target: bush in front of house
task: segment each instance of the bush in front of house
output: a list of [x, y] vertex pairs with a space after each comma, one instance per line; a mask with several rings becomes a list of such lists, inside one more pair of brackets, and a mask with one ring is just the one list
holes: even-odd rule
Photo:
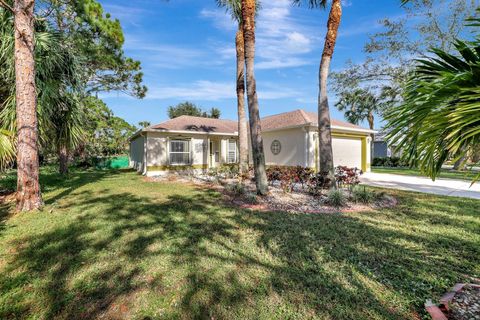
[[209, 176], [212, 177], [214, 181], [219, 182], [221, 178], [222, 179], [234, 179], [239, 178], [239, 166], [235, 164], [225, 164], [218, 167], [211, 168], [205, 173]]
[[345, 194], [343, 190], [339, 189], [333, 189], [328, 192], [327, 196], [326, 203], [336, 208], [338, 208], [346, 206], [347, 204], [348, 199], [346, 194]]
[[362, 170], [361, 170], [357, 168], [351, 168], [344, 166], [339, 166], [335, 168], [335, 177], [337, 185], [340, 188], [347, 188], [350, 190], [352, 190], [354, 186], [358, 185], [360, 182], [359, 176], [363, 174]]
[[[332, 181], [328, 173], [315, 173], [312, 169], [299, 166], [294, 167], [278, 166], [271, 166], [267, 168], [267, 178], [270, 185], [278, 183], [284, 192], [292, 192], [295, 188], [300, 186], [301, 190], [306, 191], [314, 195], [320, 195], [323, 190], [330, 188]], [[343, 166], [338, 166], [335, 170], [335, 183], [341, 188], [352, 188], [360, 182], [359, 177], [362, 173], [362, 171], [356, 168], [350, 168]]]
[[352, 190], [351, 194], [351, 198], [354, 202], [366, 204], [370, 204], [374, 201], [377, 196], [375, 192], [371, 191], [364, 186], [355, 186]]
[[372, 162], [372, 166], [383, 167], [408, 167], [409, 165], [407, 162], [398, 157], [375, 157]]
[[317, 196], [321, 195], [322, 191], [327, 189], [330, 188], [331, 184], [332, 184], [332, 180], [330, 177], [328, 172], [320, 172], [322, 173], [318, 173], [311, 175], [307, 182], [307, 191], [311, 194], [315, 196]]

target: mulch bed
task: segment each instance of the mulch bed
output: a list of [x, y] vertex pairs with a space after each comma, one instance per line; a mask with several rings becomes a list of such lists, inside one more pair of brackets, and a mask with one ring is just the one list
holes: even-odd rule
[[271, 185], [267, 196], [261, 197], [255, 196], [255, 184], [250, 181], [244, 181], [242, 194], [235, 191], [230, 187], [238, 183], [238, 179], [222, 179], [219, 181], [214, 181], [200, 177], [184, 176], [176, 174], [154, 177], [145, 177], [145, 181], [158, 182], [177, 182], [205, 186], [216, 190], [223, 193], [225, 202], [241, 208], [259, 211], [280, 211], [292, 213], [323, 214], [329, 214], [353, 212], [363, 212], [373, 209], [394, 207], [398, 204], [396, 198], [389, 195], [385, 195], [375, 202], [370, 205], [362, 204], [349, 201], [345, 207], [337, 208], [326, 204], [326, 195], [315, 196], [303, 191], [300, 186], [296, 187], [294, 191], [287, 193], [282, 190], [279, 185]]
[[452, 300], [449, 305], [450, 310], [448, 319], [457, 320], [461, 320], [465, 319], [470, 320], [480, 320], [480, 286], [472, 285], [465, 285], [463, 289], [456, 294]]

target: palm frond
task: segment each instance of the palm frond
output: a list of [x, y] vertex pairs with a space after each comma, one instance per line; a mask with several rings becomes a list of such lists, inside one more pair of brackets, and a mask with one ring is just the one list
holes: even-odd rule
[[480, 140], [480, 40], [472, 42], [456, 41], [457, 54], [453, 55], [437, 49], [432, 50], [433, 57], [418, 60], [415, 70], [407, 84], [403, 104], [395, 108], [385, 117], [388, 122], [387, 128], [389, 132], [388, 139], [404, 151], [403, 157], [413, 166], [418, 166], [426, 174], [435, 179], [445, 161], [449, 159], [459, 159], [466, 155], [473, 146], [478, 145]]

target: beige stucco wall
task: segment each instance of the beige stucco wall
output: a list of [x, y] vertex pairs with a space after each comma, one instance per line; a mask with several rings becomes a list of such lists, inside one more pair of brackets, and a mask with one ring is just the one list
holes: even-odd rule
[[147, 136], [146, 152], [147, 154], [147, 167], [156, 166], [163, 166], [168, 164], [167, 157], [167, 138], [164, 134], [154, 133], [149, 132]]
[[[267, 165], [297, 166], [297, 165], [304, 166], [306, 165], [307, 132], [301, 128], [297, 128], [293, 129], [288, 129], [269, 132], [263, 132], [262, 134], [264, 142], [264, 150]], [[271, 145], [274, 140], [280, 141], [281, 145], [281, 151], [278, 155], [274, 155], [271, 151]]]
[[[148, 132], [146, 140], [145, 148], [147, 156], [146, 155], [147, 170], [146, 174], [151, 176], [163, 174], [169, 165], [169, 141], [175, 139], [190, 140], [191, 148], [191, 157], [192, 161], [191, 165], [199, 169], [209, 165], [209, 141], [210, 139], [219, 141], [221, 146], [220, 154], [222, 163], [226, 162], [227, 151], [226, 151], [228, 139], [238, 139], [233, 136], [201, 135], [196, 135], [180, 134], [157, 132]], [[138, 144], [143, 144], [143, 142], [138, 142], [135, 140], [135, 150], [139, 149]], [[134, 156], [132, 153], [131, 157], [137, 157], [136, 154], [140, 151], [134, 151]], [[180, 168], [183, 166], [177, 166]]]
[[139, 172], [143, 172], [144, 170], [144, 137], [142, 136], [138, 136], [130, 142], [130, 157], [129, 161], [130, 167], [134, 168], [135, 170]]

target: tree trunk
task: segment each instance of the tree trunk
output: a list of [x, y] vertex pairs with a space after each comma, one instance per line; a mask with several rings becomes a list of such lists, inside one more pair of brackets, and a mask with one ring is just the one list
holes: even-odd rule
[[453, 166], [453, 170], [460, 170], [460, 171], [465, 169], [466, 162], [467, 158], [467, 155], [464, 155], [464, 156], [460, 158], [455, 162]]
[[472, 160], [473, 164], [479, 164], [480, 162], [480, 144], [478, 144], [473, 146], [472, 155]]
[[240, 23], [236, 36], [237, 69], [237, 87], [236, 85], [237, 96], [238, 129], [239, 137], [239, 166], [241, 175], [248, 172], [248, 144], [247, 127], [245, 107], [245, 53], [244, 46], [243, 25]]
[[263, 140], [261, 134], [261, 128], [259, 112], [258, 99], [256, 89], [256, 82], [254, 72], [255, 40], [255, 12], [256, 0], [242, 0], [242, 8], [244, 39], [244, 43], [246, 67], [246, 77], [248, 104], [249, 113], [250, 131], [253, 159], [255, 177], [257, 192], [260, 195], [266, 195], [268, 192], [268, 184], [266, 175], [265, 158], [263, 147]]
[[[368, 116], [368, 121], [370, 130], [374, 130], [374, 116], [372, 111], [369, 111]], [[371, 136], [373, 142], [374, 141], [374, 134], [372, 132]], [[372, 145], [373, 147], [373, 143], [372, 142]]]
[[342, 13], [341, 0], [333, 0], [331, 10], [329, 16], [327, 33], [324, 48], [320, 65], [319, 78], [319, 87], [318, 112], [319, 147], [320, 163], [320, 172], [328, 172], [330, 176], [334, 177], [334, 169], [332, 143], [331, 127], [331, 123], [328, 100], [327, 83], [330, 66], [336, 42], [337, 35]]
[[68, 157], [69, 159], [68, 152], [68, 148], [63, 144], [62, 143], [59, 147], [58, 152], [59, 168], [59, 172], [61, 175], [65, 175], [68, 174]]
[[40, 208], [43, 204], [39, 182], [38, 134], [37, 103], [35, 81], [34, 38], [34, 0], [14, 0], [15, 51], [16, 98], [17, 140], [17, 164], [18, 168], [17, 173], [17, 193], [16, 195], [17, 203], [16, 207], [17, 211], [28, 211]]

